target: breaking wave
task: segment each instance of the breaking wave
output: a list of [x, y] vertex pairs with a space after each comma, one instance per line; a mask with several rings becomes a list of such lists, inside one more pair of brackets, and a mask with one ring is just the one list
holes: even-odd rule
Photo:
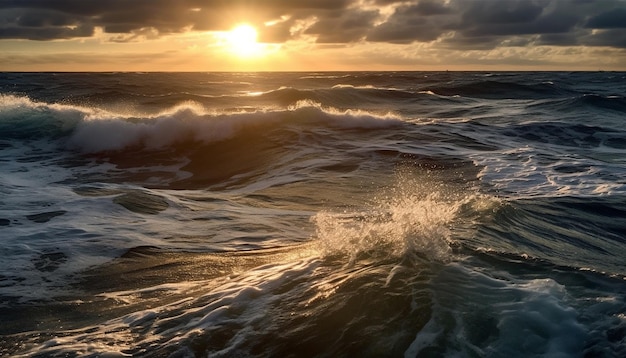
[[389, 113], [378, 114], [360, 110], [343, 110], [325, 106], [309, 100], [299, 101], [285, 109], [265, 109], [219, 113], [206, 109], [198, 103], [186, 102], [163, 111], [155, 115], [123, 114], [106, 111], [101, 109], [59, 104], [48, 104], [13, 95], [0, 95], [0, 139], [9, 140], [54, 139], [63, 138], [65, 147], [87, 153], [124, 150], [128, 148], [154, 150], [165, 148], [186, 143], [211, 143], [232, 138], [243, 132], [263, 133], [282, 127], [323, 127], [341, 129], [373, 129], [400, 125], [402, 122], [399, 116]]

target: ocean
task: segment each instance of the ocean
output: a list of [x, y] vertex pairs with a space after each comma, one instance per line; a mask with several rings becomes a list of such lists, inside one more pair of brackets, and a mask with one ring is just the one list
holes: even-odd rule
[[298, 73], [0, 73], [0, 356], [28, 357], [626, 357], [626, 72], [302, 72]]

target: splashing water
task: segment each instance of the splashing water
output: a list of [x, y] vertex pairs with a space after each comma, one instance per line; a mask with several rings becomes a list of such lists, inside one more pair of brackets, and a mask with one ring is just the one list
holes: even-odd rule
[[426, 256], [429, 260], [446, 261], [451, 258], [451, 227], [464, 205], [476, 198], [475, 194], [463, 194], [460, 190], [433, 181], [429, 178], [410, 177], [405, 173], [399, 173], [397, 180], [397, 184], [390, 190], [391, 194], [378, 201], [370, 209], [351, 212], [347, 211], [341, 212], [323, 211], [318, 213], [311, 219], [316, 226], [316, 234], [320, 250], [326, 255], [347, 255], [352, 263], [362, 254], [400, 256], [415, 254]]

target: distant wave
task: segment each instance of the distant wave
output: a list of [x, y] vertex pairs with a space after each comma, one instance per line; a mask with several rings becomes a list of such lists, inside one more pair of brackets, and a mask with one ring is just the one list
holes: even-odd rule
[[570, 124], [559, 122], [532, 122], [524, 124], [512, 125], [503, 131], [510, 136], [522, 138], [526, 140], [547, 143], [553, 143], [562, 146], [569, 146], [586, 148], [599, 146], [605, 139], [621, 136], [622, 134], [611, 129], [598, 126], [593, 126], [582, 124]]
[[428, 90], [440, 95], [469, 97], [491, 99], [538, 99], [548, 97], [565, 95], [571, 93], [568, 89], [556, 86], [549, 82], [526, 84], [489, 80], [480, 80], [467, 83], [453, 84], [442, 86], [427, 87], [423, 90]]
[[432, 96], [434, 93], [426, 91], [411, 91], [388, 87], [375, 87], [370, 85], [358, 86], [347, 84], [338, 84], [329, 88], [317, 89], [297, 89], [289, 87], [283, 87], [258, 94], [254, 97], [260, 102], [267, 101], [285, 106], [298, 101], [308, 100], [320, 103], [324, 105], [334, 106], [340, 108], [348, 108], [357, 103], [361, 104], [366, 103], [376, 103], [387, 108], [394, 101], [433, 100]]
[[603, 96], [595, 94], [586, 94], [575, 99], [572, 104], [575, 106], [585, 106], [594, 107], [602, 109], [606, 109], [624, 113], [626, 113], [626, 97], [622, 96]]
[[619, 115], [626, 113], [626, 97], [614, 95], [584, 94], [576, 94], [578, 95], [571, 96], [552, 98], [538, 101], [530, 106], [532, 108], [541, 108], [549, 110], [555, 110], [568, 113], [580, 113], [581, 110], [588, 111], [601, 111], [604, 113], [615, 113]]

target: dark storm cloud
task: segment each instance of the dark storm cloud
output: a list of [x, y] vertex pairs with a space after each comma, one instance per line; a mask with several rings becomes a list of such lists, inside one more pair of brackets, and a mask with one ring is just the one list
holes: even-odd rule
[[39, 40], [68, 39], [94, 36], [94, 28], [89, 26], [80, 26], [75, 28], [59, 27], [36, 27], [18, 28], [14, 27], [4, 28], [0, 28], [0, 39], [15, 38], [21, 38], [33, 40]]
[[0, 39], [7, 38], [21, 38], [35, 40], [69, 39], [79, 37], [91, 37], [94, 33], [94, 27], [86, 21], [82, 20], [63, 12], [55, 11], [48, 11], [40, 9], [34, 9], [24, 13], [16, 9], [5, 9], [0, 11]]
[[25, 27], [35, 27], [58, 26], [70, 26], [77, 25], [78, 23], [75, 18], [65, 13], [59, 12], [33, 11], [16, 18], [16, 22], [18, 26]]
[[[488, 49], [500, 46], [563, 45], [577, 45], [623, 47], [626, 28], [626, 0], [371, 0], [365, 1], [349, 0], [79, 0], [0, 0], [0, 38], [43, 40], [91, 37], [97, 27], [116, 35], [116, 39], [134, 39], [139, 34], [161, 35], [189, 31], [228, 30], [235, 22], [248, 21], [259, 27], [261, 40], [271, 42], [283, 42], [303, 34], [316, 37], [318, 43], [330, 43], [343, 44], [361, 41], [391, 43], [437, 42], [437, 46], [467, 49]], [[292, 31], [301, 19], [312, 25], [299, 31]], [[274, 21], [274, 26], [262, 26], [269, 21]], [[383, 7], [392, 13], [382, 11]]]
[[626, 32], [622, 30], [613, 30], [603, 31], [589, 36], [583, 40], [583, 44], [590, 46], [604, 46], [617, 47], [626, 49]]
[[590, 31], [586, 31], [583, 33], [566, 33], [548, 34], [544, 34], [540, 36], [537, 40], [537, 44], [543, 45], [558, 46], [577, 46], [581, 44], [581, 40], [584, 36], [588, 36], [590, 33]]
[[[595, 1], [575, 0], [454, 0], [448, 1], [416, 0], [399, 5], [389, 19], [368, 33], [367, 40], [377, 42], [407, 43], [440, 40], [440, 46], [454, 48], [483, 50], [503, 46], [514, 46], [538, 44], [563, 45], [579, 45], [623, 47], [623, 33], [619, 29], [626, 28], [626, 0], [599, 0]], [[614, 31], [592, 35], [589, 28], [600, 29], [614, 29]]]
[[452, 12], [452, 9], [448, 7], [443, 3], [439, 1], [435, 0], [422, 0], [415, 5], [415, 9], [416, 13], [423, 16], [448, 14]]
[[456, 32], [467, 38], [478, 36], [493, 36], [502, 37], [514, 35], [534, 35], [568, 33], [583, 22], [585, 14], [582, 7], [579, 9], [575, 9], [575, 2], [569, 1], [538, 1], [528, 0], [506, 1], [488, 0], [463, 2], [459, 0], [457, 2], [460, 6], [464, 6], [462, 20]]
[[[109, 33], [131, 33], [146, 28], [153, 28], [160, 34], [176, 33], [191, 29], [206, 31], [211, 30], [225, 30], [232, 26], [233, 22], [246, 20], [251, 17], [258, 24], [275, 19], [281, 16], [294, 14], [298, 17], [315, 15], [324, 16], [339, 13], [351, 4], [351, 0], [269, 0], [265, 1], [239, 0], [61, 0], [52, 1], [43, 0], [0, 0], [0, 38], [20, 38], [40, 40], [91, 36], [95, 27], [100, 27]], [[76, 26], [91, 31], [69, 31]]]
[[427, 42], [435, 40], [449, 29], [457, 18], [453, 14], [452, 9], [445, 7], [442, 2], [437, 3], [431, 0], [401, 6], [396, 9], [389, 19], [372, 30], [368, 35], [367, 40], [377, 42], [406, 43], [416, 42]]
[[304, 32], [310, 34], [318, 35], [317, 43], [344, 43], [357, 41], [365, 36], [379, 15], [378, 11], [368, 11], [357, 10], [353, 11], [345, 11], [338, 17], [320, 19]]
[[585, 27], [601, 29], [620, 28], [626, 28], [626, 7], [622, 8], [618, 8], [605, 12], [601, 13], [590, 18], [587, 23]]
[[456, 0], [448, 2], [429, 0], [420, 0], [397, 8], [390, 18], [372, 31], [368, 36], [370, 41], [407, 43], [411, 42], [426, 42], [438, 39], [447, 34], [448, 42], [481, 48], [497, 45], [499, 38], [503, 40], [510, 36], [568, 32], [580, 21], [580, 14], [576, 15], [569, 11], [560, 11], [557, 1], [507, 0]]
[[527, 23], [535, 21], [542, 14], [543, 7], [536, 4], [531, 1], [523, 0], [512, 0], [508, 1], [494, 0], [489, 1], [486, 0], [482, 1], [476, 1], [456, 2], [459, 4], [465, 4], [465, 8], [462, 15], [464, 25], [473, 26], [484, 24], [510, 24]]

